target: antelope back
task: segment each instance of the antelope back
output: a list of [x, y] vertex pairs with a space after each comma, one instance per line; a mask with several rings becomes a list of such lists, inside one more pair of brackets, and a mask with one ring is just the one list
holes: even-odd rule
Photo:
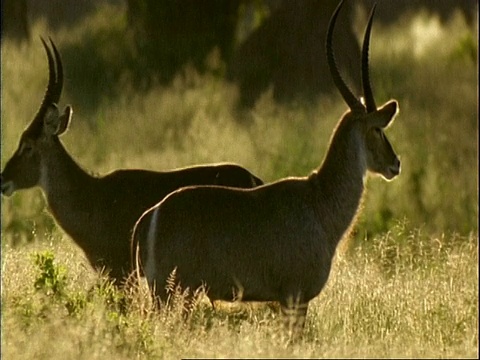
[[4, 169], [1, 175], [1, 190], [3, 194], [9, 196], [16, 190], [28, 188], [38, 185], [41, 180], [42, 172], [42, 161], [53, 151], [61, 145], [57, 137], [66, 131], [72, 114], [72, 110], [70, 106], [66, 107], [62, 114], [60, 114], [57, 105], [61, 95], [63, 84], [63, 69], [60, 55], [52, 40], [50, 40], [52, 50], [43, 39], [41, 39], [47, 54], [49, 70], [49, 82], [44, 97], [43, 101], [35, 117], [30, 124], [22, 134], [17, 148], [12, 157], [8, 160]]
[[398, 112], [398, 104], [396, 100], [390, 100], [378, 109], [376, 106], [369, 78], [369, 70], [368, 57], [370, 36], [375, 8], [375, 4], [372, 9], [366, 29], [362, 48], [361, 75], [364, 98], [363, 102], [353, 94], [342, 78], [336, 65], [332, 44], [333, 32], [338, 14], [343, 4], [342, 0], [337, 7], [331, 18], [327, 33], [326, 46], [327, 60], [333, 80], [340, 93], [350, 109], [343, 116], [339, 124], [338, 131], [343, 137], [347, 137], [346, 133], [352, 131], [357, 140], [359, 155], [362, 159], [367, 170], [381, 175], [388, 180], [393, 179], [400, 171], [400, 162], [384, 131], [391, 123]]

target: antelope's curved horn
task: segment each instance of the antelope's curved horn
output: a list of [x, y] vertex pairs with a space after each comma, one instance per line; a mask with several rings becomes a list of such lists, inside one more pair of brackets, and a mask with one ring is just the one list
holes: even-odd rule
[[370, 35], [372, 26], [374, 13], [375, 13], [376, 3], [375, 3], [371, 11], [368, 23], [366, 28], [363, 42], [362, 55], [362, 67], [361, 71], [362, 77], [362, 83], [365, 100], [366, 108], [369, 113], [377, 110], [371, 86], [369, 75], [369, 63], [368, 65]]
[[48, 46], [44, 39], [41, 36], [41, 40], [46, 52], [48, 60], [49, 74], [49, 80], [42, 103], [39, 110], [39, 114], [47, 106], [53, 101], [53, 95], [55, 91], [57, 81], [55, 61], [52, 55], [51, 51]]
[[336, 65], [333, 51], [332, 44], [333, 31], [338, 14], [343, 4], [343, 0], [342, 0], [337, 7], [334, 12], [330, 20], [327, 32], [326, 41], [326, 48], [327, 60], [331, 75], [333, 79], [334, 83], [341, 94], [345, 101], [352, 111], [365, 111], [365, 107], [363, 105], [359, 100], [352, 92], [348, 87], [342, 78], [338, 69]]
[[52, 101], [56, 103], [60, 100], [61, 92], [62, 94], [64, 76], [63, 78], [63, 68], [60, 54], [52, 39], [49, 36], [49, 38], [52, 48], [54, 52], [56, 67], [56, 80], [54, 88], [52, 90]]
[[44, 39], [40, 37], [41, 40], [46, 52], [48, 60], [49, 74], [49, 81], [47, 87], [45, 91], [44, 97], [39, 109], [35, 117], [30, 125], [27, 130], [34, 136], [38, 136], [40, 133], [43, 126], [43, 120], [45, 116], [48, 106], [57, 101], [56, 97], [59, 96], [58, 88], [57, 83], [57, 77], [55, 65], [55, 61], [52, 55], [51, 51], [48, 46]]

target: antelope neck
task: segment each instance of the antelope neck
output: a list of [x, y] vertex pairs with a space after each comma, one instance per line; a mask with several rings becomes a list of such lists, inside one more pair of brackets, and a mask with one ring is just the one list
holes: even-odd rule
[[339, 127], [334, 134], [326, 156], [320, 168], [312, 174], [310, 178], [314, 182], [316, 189], [316, 207], [320, 222], [331, 248], [334, 249], [354, 219], [361, 201], [364, 189], [364, 178], [366, 174], [366, 163], [364, 151], [359, 140], [359, 136], [352, 128]]
[[[93, 214], [89, 213], [92, 207], [93, 202], [102, 201], [95, 196], [95, 183], [97, 179], [90, 175], [78, 165], [68, 153], [60, 142], [53, 144], [53, 150], [48, 157], [42, 159], [40, 173], [40, 186], [44, 192], [49, 206], [52, 213], [59, 224], [69, 235], [77, 241], [78, 235], [84, 232], [86, 222]], [[79, 243], [83, 248], [83, 244]]]

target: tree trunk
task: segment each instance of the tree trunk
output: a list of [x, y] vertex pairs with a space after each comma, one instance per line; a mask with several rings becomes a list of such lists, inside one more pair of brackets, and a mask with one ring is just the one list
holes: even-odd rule
[[[313, 99], [320, 93], [330, 91], [333, 85], [326, 61], [325, 48], [325, 37], [331, 15], [338, 4], [338, 0], [297, 0], [295, 1], [284, 1], [273, 11], [271, 15], [237, 50], [227, 69], [227, 78], [239, 84], [241, 104], [248, 107], [252, 106], [260, 95], [271, 85], [275, 100], [283, 102], [301, 98], [309, 100]], [[349, 1], [344, 6], [339, 16], [334, 36], [334, 49], [339, 68], [344, 70], [344, 78], [351, 81], [351, 87], [354, 91], [360, 88], [360, 48], [352, 27], [353, 6]]]
[[168, 81], [184, 65], [190, 62], [200, 70], [205, 69], [205, 59], [217, 45], [222, 60], [228, 61], [234, 45], [240, 0], [167, 0], [163, 1], [153, 0], [127, 0], [129, 22], [134, 32], [136, 44], [139, 52], [146, 61], [146, 66], [153, 67], [157, 69], [161, 79]]
[[28, 40], [30, 37], [30, 31], [27, 16], [27, 4], [26, 0], [3, 0], [1, 6], [2, 27], [1, 32], [2, 39], [4, 35], [17, 41]]

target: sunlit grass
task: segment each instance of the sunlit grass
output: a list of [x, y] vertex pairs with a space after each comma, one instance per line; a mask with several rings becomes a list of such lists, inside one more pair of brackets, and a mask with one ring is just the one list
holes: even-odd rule
[[[454, 236], [437, 239], [415, 234], [409, 238], [399, 225], [390, 235], [375, 238], [376, 250], [360, 247], [351, 255], [338, 254], [329, 282], [320, 296], [311, 302], [304, 337], [292, 343], [283, 329], [277, 312], [265, 306], [227, 306], [222, 303], [213, 311], [208, 302], [200, 301], [189, 320], [183, 320], [180, 310], [152, 312], [149, 298], [141, 288], [125, 294], [119, 294], [91, 272], [78, 250], [73, 247], [68, 239], [57, 239], [49, 245], [36, 243], [21, 249], [7, 248], [3, 260], [2, 293], [2, 313], [3, 319], [2, 354], [7, 358], [21, 356], [25, 358], [125, 358], [143, 356], [148, 358], [213, 357], [436, 357], [477, 357], [478, 277], [477, 236], [459, 239]], [[46, 286], [34, 286], [45, 274], [35, 261], [35, 254], [46, 256], [45, 249], [56, 255], [52, 266], [63, 269], [63, 284], [57, 292]], [[120, 304], [126, 295], [126, 308]], [[415, 260], [404, 254], [415, 253]], [[425, 242], [419, 249], [417, 242]]]

